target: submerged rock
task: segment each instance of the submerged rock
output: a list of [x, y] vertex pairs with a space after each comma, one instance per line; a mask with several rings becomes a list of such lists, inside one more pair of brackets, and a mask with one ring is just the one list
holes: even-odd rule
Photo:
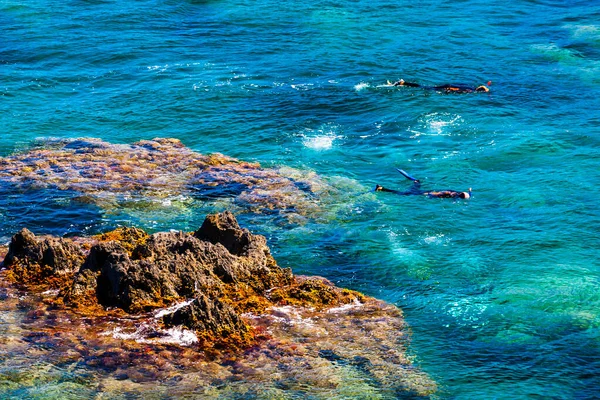
[[276, 211], [303, 215], [317, 208], [313, 196], [327, 186], [314, 174], [288, 169], [263, 168], [257, 163], [246, 162], [220, 154], [205, 155], [192, 151], [176, 139], [157, 138], [129, 144], [111, 144], [98, 139], [87, 139], [46, 141], [28, 151], [0, 159], [0, 182], [20, 189], [52, 189], [67, 190], [80, 193], [79, 200], [110, 208], [116, 205], [125, 206], [132, 203], [170, 203], [170, 199], [197, 198], [209, 201], [218, 198], [230, 199], [239, 207], [257, 212], [270, 212]]
[[[344, 394], [344, 376], [356, 382], [361, 390], [372, 385], [395, 397], [399, 393], [423, 396], [435, 391], [435, 385], [426, 375], [414, 368], [404, 353], [407, 335], [401, 312], [395, 307], [353, 291], [336, 287], [324, 278], [295, 276], [287, 269], [279, 267], [273, 258], [264, 237], [240, 228], [232, 213], [208, 215], [200, 229], [192, 233], [172, 232], [149, 235], [135, 228], [122, 229], [87, 239], [38, 238], [25, 229], [14, 236], [3, 264], [3, 275], [31, 293], [45, 294], [44, 307], [37, 311], [30, 300], [26, 324], [47, 323], [29, 335], [47, 348], [56, 348], [62, 360], [66, 351], [75, 352], [67, 360], [84, 359], [89, 367], [117, 371], [119, 381], [135, 377], [136, 381], [171, 379], [175, 371], [197, 367], [208, 385], [223, 386], [209, 373], [218, 366], [229, 371], [223, 376], [242, 374], [249, 384], [264, 384], [278, 390], [302, 391], [308, 386], [317, 387], [321, 394]], [[192, 357], [184, 351], [161, 347], [178, 343], [195, 349], [197, 355]], [[143, 373], [146, 362], [164, 367]], [[71, 324], [73, 318], [83, 318], [83, 324]], [[137, 344], [154, 347], [145, 347], [141, 354]], [[115, 339], [125, 341], [122, 345], [114, 344]], [[55, 293], [47, 289], [60, 287]], [[52, 283], [60, 278], [62, 285]]]

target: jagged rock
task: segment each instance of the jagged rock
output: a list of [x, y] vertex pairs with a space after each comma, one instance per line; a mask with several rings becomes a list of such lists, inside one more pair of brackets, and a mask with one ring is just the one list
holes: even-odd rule
[[66, 239], [50, 237], [38, 238], [29, 229], [24, 228], [12, 237], [8, 252], [3, 262], [4, 267], [11, 269], [13, 278], [19, 283], [26, 284], [42, 283], [47, 277], [64, 277], [73, 273], [78, 270], [84, 259], [84, 252], [77, 246]]
[[222, 213], [207, 216], [200, 229], [194, 232], [194, 237], [216, 244], [221, 244], [233, 255], [239, 256], [237, 268], [232, 269], [225, 265], [219, 265], [215, 273], [229, 279], [233, 282], [243, 282], [247, 284], [254, 290], [261, 293], [273, 287], [289, 284], [292, 280], [292, 274], [290, 270], [278, 267], [268, 247], [264, 236], [251, 234], [247, 229], [240, 228], [236, 219], [232, 213], [226, 211]]
[[[195, 391], [201, 382], [220, 384], [226, 381], [237, 387], [239, 374], [244, 374], [250, 394], [256, 387], [283, 385], [300, 394], [307, 387], [316, 387], [321, 397], [348, 397], [347, 377], [367, 386], [365, 393], [375, 393], [384, 398], [414, 398], [428, 396], [435, 391], [435, 383], [412, 365], [404, 350], [408, 333], [400, 310], [393, 306], [350, 290], [338, 288], [324, 278], [293, 276], [290, 270], [280, 268], [271, 255], [264, 237], [240, 228], [231, 213], [210, 215], [200, 229], [193, 234], [173, 232], [150, 235], [133, 228], [124, 228], [91, 238], [65, 239], [35, 237], [30, 231], [22, 230], [14, 236], [0, 275], [0, 289], [6, 277], [12, 277], [35, 294], [22, 300], [16, 295], [0, 297], [0, 304], [29, 310], [24, 321], [32, 330], [23, 340], [45, 348], [44, 359], [56, 365], [82, 362], [88, 367], [117, 372], [118, 378], [171, 382], [173, 371], [184, 371]], [[46, 290], [62, 276], [61, 292]], [[123, 318], [125, 312], [138, 314]]]
[[247, 251], [253, 237], [248, 230], [240, 228], [237, 221], [231, 212], [225, 211], [224, 213], [211, 215], [207, 216], [201, 227], [193, 235], [202, 240], [206, 240], [212, 243], [221, 243], [231, 254], [240, 255]]
[[197, 331], [210, 332], [217, 336], [226, 337], [235, 333], [245, 333], [249, 330], [240, 317], [233, 308], [217, 299], [210, 299], [206, 296], [202, 294], [198, 294], [196, 298], [190, 303], [178, 309], [173, 314], [168, 314], [163, 317], [163, 321], [167, 327], [177, 326], [182, 325]]
[[[326, 280], [294, 278], [290, 270], [279, 267], [273, 258], [264, 237], [240, 228], [233, 213], [208, 215], [201, 228], [192, 234], [181, 232], [165, 232], [149, 235], [136, 228], [123, 228], [95, 237], [96, 242], [85, 246], [68, 239], [47, 238], [41, 239], [24, 229], [13, 237], [4, 265], [25, 284], [25, 277], [39, 283], [48, 278], [69, 274], [72, 280], [61, 285], [60, 300], [68, 306], [81, 308], [90, 307], [119, 308], [129, 313], [140, 313], [194, 299], [191, 303], [165, 318], [164, 323], [170, 326], [180, 324], [195, 330], [206, 340], [216, 343], [230, 337], [230, 343], [249, 344], [251, 336], [241, 314], [263, 312], [274, 304], [314, 307], [320, 308], [354, 302], [359, 296], [354, 292], [338, 289]], [[89, 248], [85, 257], [84, 248]]]

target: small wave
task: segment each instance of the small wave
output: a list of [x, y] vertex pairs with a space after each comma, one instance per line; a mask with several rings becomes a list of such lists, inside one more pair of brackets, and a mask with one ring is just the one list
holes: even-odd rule
[[306, 91], [308, 90], [313, 86], [315, 85], [311, 84], [291, 84], [293, 85], [289, 85], [294, 89], [300, 91]]
[[370, 87], [370, 85], [371, 84], [362, 82], [354, 86], [354, 88], [356, 91], [360, 91]]

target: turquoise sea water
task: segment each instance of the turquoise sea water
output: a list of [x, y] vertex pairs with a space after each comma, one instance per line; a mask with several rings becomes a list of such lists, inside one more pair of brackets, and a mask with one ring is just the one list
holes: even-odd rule
[[[158, 137], [174, 137], [200, 153], [216, 152], [273, 167], [291, 167], [316, 173], [350, 196], [334, 191], [326, 201], [331, 210], [302, 224], [289, 224], [265, 214], [240, 214], [241, 223], [268, 237], [277, 261], [301, 274], [314, 274], [401, 306], [413, 333], [411, 352], [417, 364], [440, 384], [438, 398], [461, 399], [486, 398], [596, 398], [600, 392], [600, 264], [598, 260], [600, 213], [597, 208], [600, 134], [600, 5], [591, 1], [526, 0], [512, 1], [257, 1], [143, 0], [135, 2], [76, 0], [65, 2], [0, 0], [0, 156], [26, 150], [39, 139], [93, 137], [120, 144]], [[14, 191], [2, 186], [0, 235], [4, 242], [23, 225], [37, 233], [70, 234], [92, 233], [131, 223], [150, 230], [197, 228], [206, 213], [219, 207], [192, 200], [168, 207], [136, 207], [107, 210], [77, 201], [76, 194], [57, 191]], [[422, 180], [425, 188], [473, 189], [472, 200], [458, 201], [368, 192], [377, 184], [400, 190], [411, 186], [394, 170], [401, 167]], [[490, 94], [450, 95], [410, 88], [377, 88], [386, 81], [401, 78], [426, 84], [465, 83], [474, 85], [492, 81]]]

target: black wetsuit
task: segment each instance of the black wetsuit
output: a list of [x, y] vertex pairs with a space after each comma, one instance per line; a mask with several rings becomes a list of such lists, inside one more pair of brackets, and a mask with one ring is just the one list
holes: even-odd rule
[[465, 192], [461, 192], [453, 190], [424, 190], [420, 189], [420, 183], [415, 183], [411, 189], [407, 191], [402, 191], [390, 189], [377, 185], [375, 190], [378, 191], [388, 192], [406, 196], [413, 195], [424, 195], [431, 198], [465, 198]]
[[417, 83], [405, 82], [401, 83], [400, 81], [393, 83], [393, 86], [399, 86], [416, 87], [422, 87], [421, 85]]
[[417, 83], [407, 82], [402, 82], [398, 81], [393, 84], [393, 86], [419, 87], [425, 89], [433, 90], [438, 91], [442, 91], [446, 93], [460, 93], [485, 92], [485, 89], [478, 89], [484, 86], [475, 87], [467, 85], [461, 84], [456, 85], [448, 84], [436, 86], [424, 86]]
[[455, 85], [445, 84], [447, 85], [435, 86], [432, 89], [440, 91], [443, 91], [447, 93], [469, 93], [477, 91], [477, 88], [471, 86], [459, 84], [460, 85]]
[[413, 186], [407, 191], [401, 191], [385, 188], [379, 185], [376, 185], [375, 191], [380, 191], [393, 193], [406, 196], [411, 195], [425, 195], [431, 198], [466, 198], [471, 197], [466, 195], [466, 192], [462, 192], [453, 190], [425, 190], [421, 189], [421, 182], [406, 173], [405, 171], [398, 169], [398, 171], [405, 177], [413, 182]]

